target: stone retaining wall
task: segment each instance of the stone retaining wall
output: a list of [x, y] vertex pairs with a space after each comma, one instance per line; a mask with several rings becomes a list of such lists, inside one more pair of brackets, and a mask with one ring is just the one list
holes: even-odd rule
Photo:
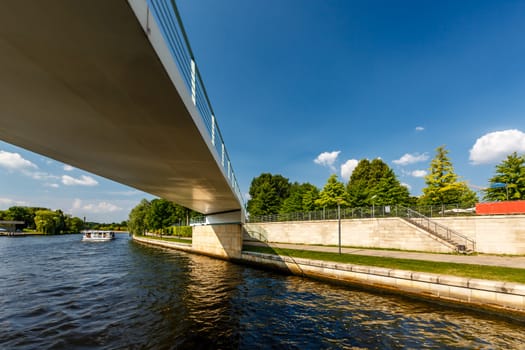
[[513, 313], [525, 318], [525, 285], [515, 283], [484, 280], [401, 270], [338, 263], [289, 257], [251, 252], [243, 252], [242, 261], [260, 266], [265, 266], [289, 272], [296, 275], [304, 276], [370, 286], [422, 297], [458, 303], [483, 309], [503, 311]]
[[[370, 218], [366, 219], [351, 219], [341, 220], [341, 242], [342, 246], [368, 247], [435, 252], [454, 252], [454, 247], [438, 239], [421, 229], [400, 218]], [[476, 241], [476, 251], [481, 253], [496, 254], [513, 254], [518, 255], [525, 254], [525, 215], [511, 215], [507, 216], [480, 216], [432, 218], [432, 220], [448, 227]], [[269, 242], [304, 244], [338, 245], [338, 220], [317, 221], [274, 222], [264, 223], [248, 223], [244, 225], [246, 233], [245, 238]]]

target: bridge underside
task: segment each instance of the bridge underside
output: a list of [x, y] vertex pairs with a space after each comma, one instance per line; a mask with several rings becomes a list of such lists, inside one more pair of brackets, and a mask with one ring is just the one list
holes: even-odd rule
[[11, 0], [1, 2], [0, 21], [0, 139], [115, 181], [175, 202], [205, 214], [240, 211], [241, 206], [229, 183], [209, 140], [203, 136], [206, 131], [199, 120], [183, 83], [173, 82], [173, 76], [179, 77], [179, 72], [167, 72], [147, 37], [156, 33], [146, 34], [128, 2], [100, 0], [82, 1], [59, 0], [49, 1], [27, 1]]

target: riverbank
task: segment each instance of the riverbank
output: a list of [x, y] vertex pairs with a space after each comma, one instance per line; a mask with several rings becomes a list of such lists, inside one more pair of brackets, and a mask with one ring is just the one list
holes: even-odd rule
[[[274, 269], [297, 275], [355, 285], [366, 286], [421, 298], [448, 302], [464, 306], [498, 313], [502, 312], [525, 319], [525, 284], [455, 276], [380, 267], [351, 264], [321, 260], [304, 259], [291, 256], [253, 252], [243, 250], [240, 259], [235, 259], [236, 262]], [[134, 236], [133, 239], [138, 242], [173, 249], [183, 250], [195, 254], [190, 244], [171, 242], [143, 237]], [[441, 256], [437, 254], [427, 254], [431, 256]]]

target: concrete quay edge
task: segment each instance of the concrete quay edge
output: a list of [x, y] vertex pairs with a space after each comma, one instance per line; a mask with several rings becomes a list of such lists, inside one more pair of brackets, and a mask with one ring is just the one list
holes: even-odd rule
[[352, 284], [365, 285], [405, 294], [405, 293], [426, 299], [440, 300], [491, 311], [503, 311], [517, 315], [521, 318], [525, 317], [525, 285], [516, 283], [468, 278], [454, 276], [368, 266], [337, 263], [254, 252], [243, 252], [240, 260], [254, 265], [265, 266], [282, 270], [298, 275]]
[[[390, 291], [398, 294], [415, 296], [421, 298], [448, 302], [491, 312], [502, 312], [525, 319], [525, 285], [516, 283], [478, 279], [403, 270], [398, 270], [379, 267], [339, 263], [254, 252], [243, 251], [239, 259], [228, 259], [235, 262], [278, 270], [296, 275], [354, 285], [369, 286]], [[140, 243], [197, 254], [203, 253], [193, 250], [191, 244], [164, 241], [134, 236], [132, 239]]]
[[188, 243], [183, 243], [173, 242], [161, 240], [138, 236], [132, 236], [133, 241], [135, 241], [146, 244], [158, 246], [162, 247], [167, 248], [175, 249], [185, 251], [192, 253], [194, 253], [193, 248], [192, 250], [192, 245]]

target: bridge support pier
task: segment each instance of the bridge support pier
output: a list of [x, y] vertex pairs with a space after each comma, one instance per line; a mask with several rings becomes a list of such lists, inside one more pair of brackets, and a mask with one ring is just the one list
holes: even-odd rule
[[218, 224], [195, 226], [193, 227], [192, 240], [192, 248], [195, 252], [223, 259], [240, 259], [242, 250], [243, 239], [242, 228], [242, 224]]

